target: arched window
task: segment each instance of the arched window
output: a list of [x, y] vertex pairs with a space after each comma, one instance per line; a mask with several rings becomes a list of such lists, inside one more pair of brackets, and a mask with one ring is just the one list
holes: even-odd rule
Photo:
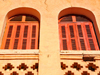
[[8, 21], [6, 26], [3, 39], [1, 48], [4, 49], [38, 49], [38, 42], [39, 28], [39, 23], [37, 19], [37, 18], [34, 17], [30, 15], [17, 15], [12, 17], [8, 20]]
[[96, 37], [93, 26], [92, 21], [87, 18], [83, 16], [77, 15], [68, 15], [66, 16], [65, 16], [59, 19], [59, 25], [60, 39], [60, 44], [61, 50], [99, 50], [99, 49]]

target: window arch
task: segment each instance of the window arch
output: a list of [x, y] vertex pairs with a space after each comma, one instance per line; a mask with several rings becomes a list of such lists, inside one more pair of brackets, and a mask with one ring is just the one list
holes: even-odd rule
[[38, 43], [39, 29], [39, 20], [35, 17], [31, 15], [21, 14], [20, 15], [16, 15], [8, 19], [4, 35], [1, 47], [3, 49], [38, 49]]
[[96, 37], [93, 26], [92, 21], [85, 17], [80, 15], [69, 15], [65, 16], [59, 19], [59, 26], [60, 40], [60, 46], [61, 50], [99, 50], [99, 49]]

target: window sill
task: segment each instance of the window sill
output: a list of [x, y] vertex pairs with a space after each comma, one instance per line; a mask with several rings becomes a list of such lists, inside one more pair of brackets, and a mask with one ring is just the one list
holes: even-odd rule
[[22, 54], [23, 55], [28, 55], [26, 54], [31, 55], [31, 54], [34, 55], [32, 54], [38, 55], [39, 53], [39, 49], [35, 49], [31, 50], [29, 49], [25, 50], [27, 49], [23, 50], [25, 49], [22, 50], [18, 49], [16, 50], [12, 49], [14, 50], [10, 49], [0, 49], [0, 55], [4, 54], [5, 56], [6, 54], [9, 55], [7, 54], [14, 55], [18, 55]]
[[95, 60], [100, 60], [100, 51], [81, 51], [69, 50], [65, 51], [67, 50], [61, 50], [60, 53], [61, 56], [60, 57], [61, 59], [68, 60], [83, 60], [83, 57], [94, 57]]
[[60, 52], [61, 56], [63, 54], [68, 54], [77, 55], [78, 53], [78, 55], [91, 54], [96, 55], [100, 55], [100, 51], [94, 51], [96, 50], [90, 51], [81, 51], [83, 50], [80, 51], [76, 50], [78, 51], [72, 50], [61, 50]]

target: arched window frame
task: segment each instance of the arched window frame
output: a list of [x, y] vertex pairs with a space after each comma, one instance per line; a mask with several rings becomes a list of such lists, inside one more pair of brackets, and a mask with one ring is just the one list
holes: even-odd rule
[[[69, 39], [68, 40], [69, 42], [66, 43], [62, 43], [62, 40], [61, 39], [64, 39], [64, 38], [62, 38], [63, 35], [62, 35], [61, 26], [65, 26], [65, 35], [66, 35], [66, 38], [69, 38], [69, 36], [68, 35], [70, 35], [69, 32], [68, 35], [66, 33], [67, 32], [66, 29], [67, 28], [66, 25], [63, 25], [66, 24], [65, 22], [61, 22], [62, 19], [67, 16], [64, 16], [60, 18], [58, 22], [59, 22], [59, 33], [61, 34], [59, 35], [60, 36], [60, 48], [61, 50], [67, 50], [67, 47], [70, 47], [68, 48], [69, 50], [74, 50], [72, 49], [71, 45], [68, 45], [69, 44], [71, 43], [71, 41], [69, 41]], [[87, 19], [89, 22], [87, 24], [89, 23], [89, 26], [92, 26], [91, 30], [93, 33], [91, 33], [93, 37], [94, 38], [93, 41], [95, 43], [95, 48], [96, 50], [99, 50], [99, 48], [97, 42], [96, 42], [96, 38], [95, 35], [94, 35], [95, 33], [94, 30], [93, 30], [94, 28], [93, 28], [93, 25], [92, 22], [90, 21], [90, 19], [87, 18]], [[78, 24], [78, 22], [76, 21], [76, 18], [75, 18], [77, 15], [74, 14], [74, 15], [71, 15], [72, 16], [72, 22], [68, 22], [73, 25], [74, 30], [76, 30], [76, 26], [74, 26], [75, 23], [77, 23]], [[78, 39], [74, 41], [77, 41], [76, 44], [77, 49], [75, 49], [75, 50], [83, 50], [81, 48], [79, 48], [80, 46], [77, 46], [77, 43], [79, 44], [79, 42], [78, 42], [79, 40]], [[76, 35], [75, 38], [77, 38], [78, 35], [76, 35], [76, 32], [74, 32], [74, 35]], [[92, 50], [89, 47], [86, 47], [87, 48], [86, 50]], [[65, 44], [68, 46], [64, 49], [64, 46]], [[86, 29], [84, 33], [86, 33]], [[84, 39], [85, 41], [89, 41]], [[85, 38], [88, 38], [88, 37], [85, 37]], [[82, 15], [80, 15], [81, 17]], [[67, 40], [65, 41], [66, 42]], [[86, 35], [84, 34], [84, 35]], [[68, 16], [68, 15], [67, 15]], [[79, 16], [79, 15], [78, 15]], [[84, 16], [83, 17], [84, 17]], [[85, 22], [84, 22], [85, 23]], [[79, 23], [80, 24], [80, 23]], [[82, 25], [81, 25], [82, 26]], [[69, 29], [69, 28], [68, 28]], [[85, 28], [84, 28], [85, 29]], [[82, 29], [83, 30], [83, 29]], [[82, 31], [83, 32], [83, 31]], [[89, 46], [89, 45], [88, 45]]]
[[[4, 46], [5, 46], [7, 42], [6, 43], [7, 39], [6, 41], [7, 37], [8, 34], [6, 33], [9, 32], [9, 26], [12, 25], [14, 29], [15, 28], [14, 30], [13, 28], [12, 34], [13, 34], [11, 38], [10, 37], [11, 41], [9, 41], [13, 43], [10, 43], [10, 44], [9, 48], [6, 49], [38, 49], [39, 44], [38, 44], [39, 30], [39, 20], [35, 17], [31, 15], [23, 14], [19, 14], [22, 15], [22, 20], [20, 21], [11, 21], [12, 19], [17, 17], [18, 16], [20, 15], [16, 15], [12, 17], [9, 19], [8, 19], [6, 27], [4, 36], [3, 41], [1, 47], [1, 49], [5, 49]], [[15, 33], [17, 33], [17, 28], [20, 24], [21, 26], [22, 27], [20, 31], [21, 32], [22, 30], [23, 33], [20, 33], [20, 34], [19, 37], [20, 38], [15, 38]], [[36, 21], [25, 21], [26, 16], [30, 16], [36, 19]], [[26, 44], [26, 48], [24, 48], [20, 47], [24, 44], [24, 42], [23, 43], [23, 44], [20, 42], [21, 40], [22, 42], [22, 37], [23, 37], [23, 42], [24, 41], [25, 40], [24, 39], [27, 39], [27, 42], [30, 42]], [[29, 33], [27, 37], [27, 38], [24, 38], [24, 36], [21, 35], [24, 35], [24, 33], [23, 30], [24, 31], [26, 30], [24, 28], [27, 26], [28, 26], [28, 30], [27, 33]], [[19, 39], [19, 41], [20, 43], [18, 43], [18, 48], [14, 48], [14, 44], [15, 44], [13, 37], [14, 38], [16, 39], [14, 40]], [[36, 30], [35, 35], [36, 33], [35, 37], [30, 37], [33, 35], [32, 32], [34, 28], [32, 30], [32, 27], [36, 27]], [[34, 40], [35, 38], [35, 47], [33, 48], [32, 44], [33, 44], [32, 40]], [[25, 27], [23, 27], [24, 25]]]

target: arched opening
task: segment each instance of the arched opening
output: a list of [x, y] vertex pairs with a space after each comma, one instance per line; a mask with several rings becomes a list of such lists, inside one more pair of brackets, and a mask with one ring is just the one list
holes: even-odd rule
[[40, 16], [40, 15], [38, 11], [34, 9], [30, 8], [16, 8], [18, 9], [11, 10], [7, 15], [6, 27], [5, 30], [2, 42], [1, 49], [39, 49], [39, 28], [40, 26], [39, 27], [40, 20], [39, 22]]
[[[96, 24], [94, 15], [88, 10], [81, 8], [67, 8], [69, 9], [65, 9], [60, 12], [59, 17], [59, 25], [60, 41], [60, 46], [61, 50], [99, 50], [99, 39], [96, 37], [100, 36], [97, 34], [99, 34], [98, 29]], [[90, 17], [88, 16], [92, 15], [92, 17]], [[89, 15], [86, 14], [91, 14]]]

